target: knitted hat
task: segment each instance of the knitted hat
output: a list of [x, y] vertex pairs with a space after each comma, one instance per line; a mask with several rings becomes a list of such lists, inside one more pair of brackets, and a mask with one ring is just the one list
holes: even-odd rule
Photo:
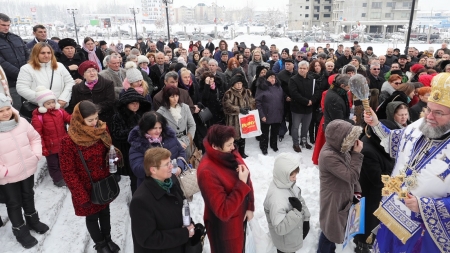
[[143, 80], [143, 78], [142, 74], [140, 70], [133, 68], [131, 68], [126, 71], [126, 77], [128, 81], [130, 84], [140, 80]]
[[131, 68], [135, 68], [136, 70], [137, 66], [136, 63], [132, 61], [127, 61], [124, 66], [124, 69], [127, 70]]
[[71, 46], [75, 48], [77, 47], [77, 44], [74, 39], [70, 38], [65, 38], [61, 40], [58, 43], [58, 45], [61, 50], [68, 46]]
[[372, 46], [368, 46], [370, 47], [367, 47], [367, 50], [373, 51], [373, 47]]
[[83, 76], [86, 70], [90, 68], [93, 68], [97, 70], [97, 71], [101, 71], [100, 70], [98, 66], [95, 62], [88, 60], [80, 64], [78, 68], [78, 73], [82, 76]]
[[410, 70], [414, 73], [417, 73], [419, 70], [424, 68], [424, 66], [420, 64], [413, 64], [415, 65], [411, 66]]
[[288, 63], [294, 63], [294, 61], [290, 58], [288, 58], [283, 61], [286, 63], [290, 62]]
[[12, 106], [11, 102], [12, 104], [12, 100], [11, 98], [7, 96], [2, 93], [0, 93], [0, 108], [6, 107], [10, 107]]
[[139, 55], [138, 58], [138, 65], [144, 62], [148, 63], [147, 64], [149, 63], [149, 59], [145, 56], [143, 55]]
[[46, 86], [37, 86], [36, 89], [35, 101], [36, 101], [39, 107], [38, 110], [40, 113], [45, 113], [47, 112], [47, 108], [44, 107], [44, 103], [50, 100], [54, 100], [56, 105], [55, 104], [55, 109], [59, 109], [60, 107], [59, 103], [57, 103], [57, 99], [53, 92], [45, 87]]
[[288, 48], [284, 48], [281, 52], [281, 53], [286, 52], [287, 55], [289, 55], [289, 49]]
[[271, 75], [272, 77], [272, 75], [276, 77], [276, 75], [273, 71], [269, 70], [269, 72], [268, 70], [265, 76], [265, 79], [268, 79]]
[[360, 57], [358, 56], [354, 56], [353, 55], [352, 60], [355, 59], [359, 62], [360, 65], [362, 61]]

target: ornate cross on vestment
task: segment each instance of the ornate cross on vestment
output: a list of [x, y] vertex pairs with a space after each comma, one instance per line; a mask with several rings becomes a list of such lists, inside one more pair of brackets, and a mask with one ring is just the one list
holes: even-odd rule
[[445, 171], [438, 175], [439, 178], [443, 181], [445, 181], [446, 177], [450, 175], [450, 159], [444, 154], [441, 158], [441, 160], [445, 162], [448, 165]]
[[393, 193], [397, 193], [399, 198], [403, 199], [407, 197], [407, 191], [403, 190], [402, 189], [401, 187], [403, 183], [405, 178], [404, 175], [401, 174], [394, 177], [390, 177], [389, 175], [382, 175], [382, 176], [381, 180], [384, 185], [384, 188], [382, 188], [382, 196], [388, 196], [392, 194]]
[[413, 133], [415, 129], [416, 128], [412, 128], [410, 132], [409, 133], [405, 135], [406, 140], [405, 141], [402, 148], [402, 152], [404, 151], [405, 147], [408, 142], [413, 140], [415, 138], [413, 137], [412, 136]]

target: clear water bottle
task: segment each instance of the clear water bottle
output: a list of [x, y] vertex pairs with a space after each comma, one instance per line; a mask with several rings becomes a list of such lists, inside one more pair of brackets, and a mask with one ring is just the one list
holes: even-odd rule
[[190, 211], [189, 205], [186, 198], [185, 200], [184, 198], [183, 203], [182, 213], [183, 221], [183, 225], [187, 227], [188, 226], [191, 224]]
[[171, 161], [172, 165], [172, 174], [176, 174], [178, 170], [178, 168], [177, 159], [174, 159]]
[[109, 169], [110, 173], [116, 173], [117, 171], [117, 165], [115, 163], [118, 159], [116, 155], [116, 153], [115, 149], [113, 145], [110, 146], [109, 157]]

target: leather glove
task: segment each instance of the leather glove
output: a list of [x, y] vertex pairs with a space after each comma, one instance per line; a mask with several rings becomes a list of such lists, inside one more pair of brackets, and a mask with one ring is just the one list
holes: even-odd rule
[[300, 201], [297, 197], [289, 197], [288, 199], [293, 208], [297, 209], [300, 213], [302, 209], [302, 205]]
[[248, 109], [244, 108], [240, 108], [240, 113], [245, 115], [249, 113]]
[[360, 202], [360, 201], [355, 195], [353, 198], [353, 202], [352, 200], [353, 204], [356, 204]]
[[310, 222], [308, 221], [304, 221], [303, 224], [303, 239], [305, 239], [309, 232], [310, 228]]

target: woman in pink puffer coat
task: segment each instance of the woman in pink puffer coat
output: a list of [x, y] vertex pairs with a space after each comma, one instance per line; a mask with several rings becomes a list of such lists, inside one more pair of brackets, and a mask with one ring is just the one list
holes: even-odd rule
[[[38, 160], [42, 157], [42, 148], [40, 135], [34, 129], [25, 119], [20, 117], [17, 111], [12, 108], [11, 99], [0, 92], [0, 144], [0, 179], [0, 192], [5, 197], [7, 210], [12, 226], [13, 233], [20, 244], [25, 248], [30, 248], [37, 244], [37, 240], [30, 234], [30, 229], [42, 234], [48, 231], [48, 226], [40, 222], [35, 206], [33, 186], [34, 186], [34, 174], [37, 169]], [[24, 212], [26, 225], [22, 215], [22, 208]]]

